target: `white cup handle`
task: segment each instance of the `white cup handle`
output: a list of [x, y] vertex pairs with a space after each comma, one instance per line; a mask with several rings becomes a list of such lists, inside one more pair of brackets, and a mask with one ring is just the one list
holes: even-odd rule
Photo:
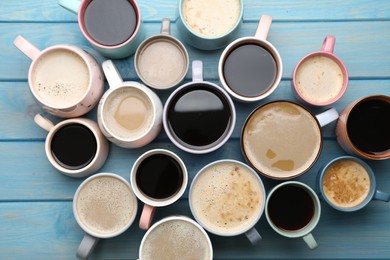
[[192, 80], [197, 82], [202, 81], [203, 81], [203, 65], [202, 61], [198, 60], [194, 60], [192, 63]]
[[318, 245], [316, 241], [311, 233], [307, 234], [307, 235], [303, 237], [303, 239], [306, 243], [310, 249], [314, 249], [318, 247]]
[[262, 15], [259, 22], [255, 35], [256, 38], [266, 41], [270, 27], [272, 23], [272, 17], [268, 15]]
[[54, 124], [48, 119], [39, 114], [36, 114], [34, 118], [35, 123], [43, 129], [47, 131], [48, 133], [54, 126]]
[[93, 251], [99, 240], [99, 238], [94, 237], [88, 234], [85, 234], [85, 235], [79, 246], [77, 250], [76, 256], [80, 259], [88, 259], [88, 258]]
[[319, 122], [321, 127], [322, 127], [338, 119], [339, 115], [336, 109], [335, 108], [331, 108], [331, 109], [325, 111], [317, 115], [316, 116], [316, 117]]
[[248, 230], [245, 234], [253, 246], [254, 245], [255, 245], [259, 243], [262, 239], [261, 235], [258, 232], [255, 228], [251, 228], [253, 229]]
[[114, 88], [119, 86], [122, 85], [123, 81], [123, 80], [120, 74], [112, 60], [107, 60], [102, 63], [102, 67], [106, 78], [108, 82], [110, 88]]

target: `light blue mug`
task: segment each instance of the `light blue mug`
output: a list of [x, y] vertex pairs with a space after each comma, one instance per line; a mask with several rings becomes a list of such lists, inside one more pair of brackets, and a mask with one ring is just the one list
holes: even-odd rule
[[356, 211], [364, 207], [372, 200], [376, 200], [389, 202], [390, 198], [390, 194], [379, 190], [377, 190], [375, 176], [373, 171], [370, 166], [361, 159], [351, 156], [341, 156], [332, 160], [321, 167], [317, 176], [317, 188], [324, 201], [337, 210], [344, 212], [351, 212]]

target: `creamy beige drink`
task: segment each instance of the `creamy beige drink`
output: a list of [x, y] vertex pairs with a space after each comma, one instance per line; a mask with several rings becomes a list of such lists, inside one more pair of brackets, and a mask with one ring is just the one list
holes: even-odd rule
[[218, 37], [227, 33], [233, 28], [238, 21], [240, 16], [241, 8], [240, 0], [182, 0], [182, 12], [184, 20], [188, 27], [196, 33], [206, 37]]
[[365, 168], [361, 165], [353, 160], [344, 159], [335, 162], [328, 167], [323, 177], [322, 186], [325, 194], [329, 201], [338, 207], [347, 208], [355, 207], [364, 201], [368, 195], [370, 190], [370, 178]]

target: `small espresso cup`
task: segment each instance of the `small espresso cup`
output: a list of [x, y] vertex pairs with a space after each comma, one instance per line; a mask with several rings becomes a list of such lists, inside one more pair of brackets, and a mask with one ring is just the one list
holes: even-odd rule
[[35, 99], [42, 107], [47, 112], [56, 116], [64, 118], [78, 117], [87, 113], [97, 104], [102, 94], [104, 85], [102, 73], [99, 66], [93, 57], [80, 48], [75, 46], [67, 45], [55, 45], [47, 48], [41, 51], [24, 38], [19, 35], [14, 41], [14, 45], [32, 60], [29, 70], [28, 79], [30, 89]]
[[203, 63], [197, 60], [192, 62], [192, 81], [181, 86], [171, 93], [165, 104], [163, 114], [163, 126], [170, 140], [179, 148], [187, 152], [197, 154], [202, 154], [211, 152], [221, 147], [230, 137], [234, 129], [236, 118], [236, 114], [234, 104], [228, 94], [220, 87], [210, 82], [203, 81]]
[[185, 216], [171, 216], [162, 219], [151, 226], [149, 230], [145, 234], [141, 242], [139, 250], [139, 260], [157, 259], [164, 260], [200, 259], [205, 260], [212, 260], [213, 256], [213, 248], [209, 237], [205, 230], [195, 221]]
[[79, 259], [87, 259], [94, 249], [100, 239], [106, 239], [118, 236], [127, 230], [133, 224], [137, 211], [137, 199], [133, 192], [129, 183], [122, 177], [116, 174], [110, 173], [98, 173], [88, 178], [81, 183], [76, 192], [73, 199], [73, 214], [78, 224], [86, 233], [79, 246], [76, 254]]
[[294, 102], [282, 100], [277, 100], [261, 105], [253, 110], [246, 120], [243, 126], [241, 136], [241, 146], [243, 154], [247, 162], [258, 172], [264, 176], [270, 178], [280, 180], [292, 179], [305, 173], [315, 164], [322, 150], [322, 134], [321, 127], [337, 120], [338, 114], [334, 107], [318, 115], [314, 115], [304, 107]]
[[160, 34], [152, 36], [143, 41], [137, 49], [134, 60], [134, 64], [138, 77], [147, 85], [156, 89], [166, 89], [174, 87], [184, 79], [189, 69], [189, 55], [184, 45], [176, 38], [170, 35], [170, 20], [166, 17], [162, 22], [161, 30]]
[[262, 238], [254, 226], [259, 220], [262, 215], [264, 210], [266, 194], [262, 181], [256, 172], [247, 165], [241, 162], [234, 160], [225, 159], [210, 163], [201, 169], [194, 178], [191, 184], [189, 195], [189, 202], [191, 211], [195, 219], [208, 231], [214, 234], [227, 237], [240, 235], [245, 233], [250, 242], [254, 245], [258, 243]]
[[179, 0], [179, 17], [177, 21], [178, 30], [187, 43], [196, 48], [204, 50], [214, 50], [222, 48], [235, 39], [242, 23], [243, 11], [243, 0], [235, 0], [215, 1], [211, 2], [207, 0], [199, 0], [195, 1], [185, 0]]
[[261, 100], [272, 94], [279, 84], [282, 76], [283, 69], [282, 60], [277, 49], [271, 43], [266, 40], [273, 18], [267, 15], [262, 15], [256, 32], [254, 37], [242, 37], [230, 43], [223, 51], [219, 60], [218, 71], [220, 81], [222, 85], [229, 94], [238, 101], [245, 102], [253, 102]]
[[84, 118], [77, 118], [67, 119], [55, 125], [49, 120], [38, 113], [34, 118], [35, 123], [48, 132], [45, 143], [45, 149], [46, 155], [50, 163], [59, 171], [67, 176], [79, 178], [88, 176], [94, 173], [103, 166], [107, 158], [109, 150], [108, 141], [101, 132], [97, 124], [92, 120]]
[[107, 60], [102, 63], [103, 70], [109, 84], [109, 90], [104, 94], [99, 103], [98, 110], [98, 123], [101, 130], [108, 140], [121, 147], [128, 148], [137, 148], [145, 145], [151, 142], [160, 132], [162, 125], [162, 115], [163, 107], [160, 99], [151, 89], [137, 82], [129, 81], [123, 81], [114, 63], [110, 60]]
[[316, 241], [311, 233], [318, 223], [321, 215], [321, 205], [318, 197], [314, 191], [307, 185], [301, 182], [293, 181], [287, 181], [275, 186], [269, 193], [266, 202], [265, 211], [267, 220], [269, 224], [276, 232], [285, 237], [292, 238], [297, 238], [302, 237], [310, 249], [315, 249], [318, 245]]
[[177, 201], [183, 194], [186, 188], [188, 180], [188, 175], [186, 167], [184, 163], [179, 156], [169, 150], [161, 149], [154, 149], [146, 152], [139, 157], [135, 162], [131, 170], [130, 177], [131, 185], [136, 195], [144, 204], [143, 210], [140, 218], [139, 227], [144, 230], [147, 230], [151, 225], [156, 207], [162, 207], [167, 206]]
[[119, 1], [91, 0], [58, 0], [58, 4], [73, 13], [78, 15], [78, 23], [81, 31], [84, 36], [92, 45], [99, 52], [105, 57], [118, 59], [127, 57], [133, 54], [140, 43], [143, 39], [144, 33], [142, 29], [142, 25], [140, 9], [135, 0]]
[[348, 73], [343, 61], [334, 54], [335, 38], [334, 36], [327, 36], [324, 41], [321, 50], [317, 52], [312, 52], [301, 59], [296, 66], [293, 73], [292, 82], [293, 91], [297, 98], [307, 104], [315, 106], [326, 106], [334, 103], [340, 99], [344, 94], [347, 88], [348, 82]]
[[347, 212], [356, 211], [364, 207], [372, 200], [377, 200], [389, 202], [390, 198], [390, 194], [376, 189], [376, 181], [374, 173], [370, 166], [360, 159], [352, 156], [342, 156], [334, 159], [322, 166], [317, 177], [317, 185], [321, 195], [326, 202], [332, 207], [340, 211]]
[[351, 103], [343, 110], [337, 123], [336, 132], [337, 140], [341, 147], [349, 154], [358, 156], [364, 159], [379, 160], [390, 159], [390, 126], [389, 122], [390, 114], [390, 97], [385, 95], [370, 95], [359, 99]]

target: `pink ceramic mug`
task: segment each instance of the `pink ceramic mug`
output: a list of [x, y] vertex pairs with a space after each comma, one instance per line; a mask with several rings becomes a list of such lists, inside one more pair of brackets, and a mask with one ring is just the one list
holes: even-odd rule
[[342, 97], [346, 90], [348, 83], [348, 73], [343, 61], [334, 54], [335, 36], [327, 36], [324, 41], [321, 50], [317, 52], [312, 52], [301, 59], [296, 66], [293, 73], [292, 86], [294, 92], [297, 98], [307, 104], [315, 106], [326, 106], [334, 103]]

